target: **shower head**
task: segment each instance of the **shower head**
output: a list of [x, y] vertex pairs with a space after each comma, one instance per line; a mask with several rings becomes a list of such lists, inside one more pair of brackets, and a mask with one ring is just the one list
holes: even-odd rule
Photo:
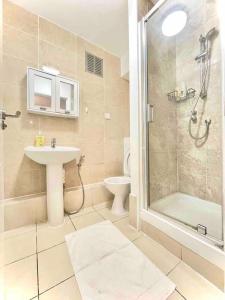
[[215, 27], [211, 28], [213, 29], [210, 29], [206, 35], [206, 39], [209, 40], [217, 31]]

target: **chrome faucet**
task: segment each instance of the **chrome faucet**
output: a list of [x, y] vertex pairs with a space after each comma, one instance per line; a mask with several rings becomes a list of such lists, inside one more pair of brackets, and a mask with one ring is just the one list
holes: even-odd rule
[[56, 138], [52, 138], [51, 143], [51, 147], [54, 148], [56, 147]]

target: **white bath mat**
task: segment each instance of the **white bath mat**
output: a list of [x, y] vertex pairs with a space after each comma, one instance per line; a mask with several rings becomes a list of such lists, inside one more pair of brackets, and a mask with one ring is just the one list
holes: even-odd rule
[[174, 291], [175, 285], [138, 249], [109, 221], [105, 221], [80, 230], [66, 236], [67, 245], [69, 250], [70, 257], [83, 300], [165, 300]]

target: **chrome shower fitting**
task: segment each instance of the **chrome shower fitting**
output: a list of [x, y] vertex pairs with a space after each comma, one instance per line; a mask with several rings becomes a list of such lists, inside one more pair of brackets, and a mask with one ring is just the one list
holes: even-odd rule
[[217, 32], [215, 27], [213, 27], [213, 28], [209, 30], [207, 34], [205, 36], [201, 35], [199, 39], [200, 45], [200, 53], [199, 55], [195, 57], [195, 60], [200, 63], [200, 88], [201, 86], [200, 94], [200, 98], [204, 99], [205, 98], [207, 97], [207, 85], [209, 78], [210, 59], [211, 53], [211, 39], [216, 32]]
[[56, 138], [52, 138], [51, 143], [51, 147], [54, 148], [56, 147]]
[[197, 123], [197, 111], [195, 110], [191, 112], [191, 120], [193, 123]]
[[216, 32], [216, 28], [214, 27], [211, 29], [210, 29], [206, 35], [206, 36], [201, 35], [199, 39], [200, 45], [200, 54], [194, 58], [196, 59], [194, 60], [198, 61], [205, 58], [210, 55], [210, 47], [209, 42], [212, 37]]
[[205, 120], [205, 131], [203, 135], [199, 137], [198, 135], [193, 135], [192, 130], [192, 123], [196, 125], [198, 121], [197, 112], [197, 107], [200, 100], [201, 99], [205, 100], [207, 97], [208, 87], [210, 75], [211, 55], [211, 50], [212, 38], [217, 32], [216, 28], [214, 26], [205, 36], [201, 35], [199, 39], [200, 45], [200, 53], [195, 59], [200, 65], [200, 91], [195, 101], [195, 103], [192, 109], [189, 122], [189, 133], [191, 137], [192, 138], [197, 141], [198, 140], [207, 139], [209, 134], [210, 124], [211, 126], [211, 120]]

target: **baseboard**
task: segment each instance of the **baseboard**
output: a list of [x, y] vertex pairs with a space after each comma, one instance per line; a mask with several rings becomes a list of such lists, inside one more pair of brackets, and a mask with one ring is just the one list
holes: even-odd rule
[[[46, 193], [40, 193], [42, 194], [30, 195], [8, 199], [3, 200], [2, 203], [4, 211], [4, 230], [6, 231], [14, 229], [20, 227], [24, 226], [38, 223], [43, 222], [47, 220], [47, 210]], [[90, 207], [92, 206], [98, 209], [106, 207], [110, 205], [112, 201], [113, 195], [107, 191], [102, 182], [92, 184], [84, 186], [85, 192], [85, 198], [84, 207]], [[64, 206], [66, 211], [72, 211], [77, 210], [80, 206], [82, 202], [82, 191], [81, 187], [75, 187], [64, 190]]]

